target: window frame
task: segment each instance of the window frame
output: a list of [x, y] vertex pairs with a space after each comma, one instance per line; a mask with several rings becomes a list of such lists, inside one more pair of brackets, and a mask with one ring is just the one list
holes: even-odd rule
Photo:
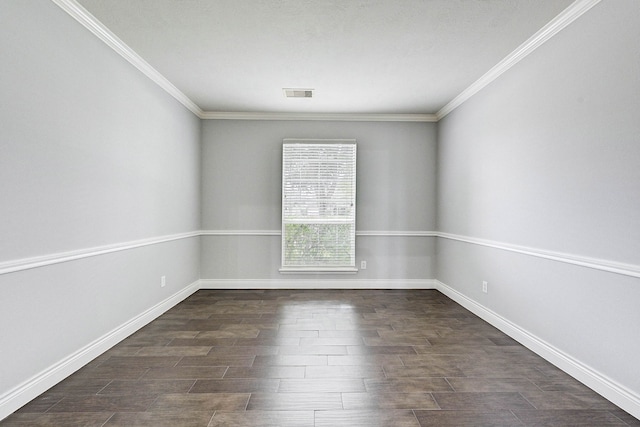
[[[301, 139], [288, 138], [283, 139], [282, 150], [282, 173], [281, 188], [282, 192], [281, 209], [281, 263], [279, 271], [282, 273], [312, 273], [316, 274], [329, 273], [356, 273], [358, 270], [356, 266], [356, 188], [357, 156], [357, 143], [355, 139]], [[348, 145], [353, 145], [353, 157], [350, 161], [353, 165], [351, 180], [350, 185], [352, 189], [351, 194], [351, 219], [347, 220], [332, 221], [331, 219], [304, 220], [298, 219], [285, 219], [285, 205], [286, 199], [285, 188], [287, 168], [285, 154], [285, 145], [337, 145], [335, 144]], [[341, 265], [287, 265], [285, 254], [287, 235], [285, 229], [287, 224], [325, 224], [334, 223], [351, 225], [350, 236], [350, 260], [349, 264]]]

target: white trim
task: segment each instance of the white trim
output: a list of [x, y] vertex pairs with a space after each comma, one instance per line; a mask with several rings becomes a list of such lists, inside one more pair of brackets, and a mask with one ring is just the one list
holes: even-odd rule
[[150, 79], [201, 119], [212, 120], [287, 120], [296, 121], [300, 120], [319, 121], [359, 121], [382, 122], [438, 122], [438, 117], [434, 114], [393, 114], [357, 113], [305, 113], [283, 112], [230, 112], [204, 111], [194, 102], [153, 67], [75, 0], [50, 0], [62, 9]]
[[522, 344], [543, 358], [591, 388], [635, 417], [640, 417], [640, 396], [627, 388], [554, 346], [531, 333], [497, 313], [489, 309], [458, 291], [438, 280], [435, 280], [436, 289], [475, 314]]
[[283, 112], [230, 112], [204, 111], [195, 103], [113, 33], [75, 0], [50, 0], [53, 2], [139, 70], [201, 119], [230, 120], [302, 120], [325, 121], [415, 122], [437, 122], [489, 84], [587, 11], [602, 0], [577, 0], [491, 69], [475, 82], [443, 107], [435, 114], [405, 114], [347, 113], [305, 113]]
[[[73, 251], [63, 252], [3, 262], [0, 262], [0, 275], [8, 274], [35, 268], [43, 267], [100, 255], [147, 246], [193, 237], [204, 236], [281, 236], [281, 230], [202, 230], [157, 237], [127, 242], [82, 249]], [[430, 231], [356, 231], [356, 236], [404, 237], [436, 237], [438, 233]]]
[[200, 233], [201, 236], [281, 236], [281, 230], [202, 230]]
[[438, 111], [435, 115], [439, 121], [455, 109], [503, 74], [513, 66], [522, 60], [555, 35], [600, 2], [602, 0], [577, 0], [543, 27], [515, 50], [508, 55], [476, 81]]
[[187, 238], [196, 237], [200, 235], [199, 231], [190, 232], [163, 236], [102, 246], [40, 256], [27, 258], [0, 263], [0, 275], [66, 262], [126, 250], [178, 240]]
[[200, 289], [222, 289], [226, 290], [241, 289], [436, 289], [436, 284], [434, 279], [359, 279], [350, 280], [346, 279], [342, 280], [330, 279], [325, 280], [321, 279], [314, 280], [284, 279], [200, 279]]
[[279, 272], [282, 274], [323, 274], [354, 274], [358, 272], [358, 268], [349, 266], [347, 267], [283, 267], [285, 266], [279, 268]]
[[182, 104], [188, 109], [199, 117], [202, 117], [203, 113], [202, 109], [176, 87], [159, 72], [148, 63], [132, 49], [120, 39], [103, 24], [75, 0], [51, 0], [73, 18], [101, 40], [150, 79]]
[[[356, 236], [367, 237], [437, 237], [438, 233], [434, 231], [413, 231], [365, 230], [356, 231]], [[281, 230], [203, 230], [199, 233], [203, 236], [281, 236]]]
[[[418, 231], [363, 230], [355, 232], [357, 237], [436, 237], [488, 247], [594, 269], [633, 277], [640, 278], [640, 266], [601, 259], [545, 250], [450, 233], [431, 231]], [[108, 245], [9, 261], [0, 263], [0, 275], [72, 261], [95, 256], [157, 244], [188, 238], [202, 236], [281, 236], [281, 230], [202, 230]]]
[[[435, 231], [419, 231], [361, 230], [356, 232], [356, 237], [436, 237], [483, 246], [565, 263], [617, 274], [640, 278], [640, 265], [622, 263], [596, 258], [539, 249], [455, 234]], [[203, 230], [200, 235], [207, 236], [281, 236], [280, 230]]]
[[365, 230], [360, 231], [356, 231], [356, 236], [367, 237], [437, 237], [437, 232], [433, 231], [385, 231]]
[[200, 280], [192, 283], [181, 290], [131, 319], [49, 367], [0, 396], [0, 420], [4, 419], [22, 406], [61, 381], [127, 337], [152, 321], [200, 289]]
[[628, 276], [640, 278], [640, 265], [627, 264], [595, 258], [581, 256], [559, 252], [544, 250], [511, 244], [471, 237], [441, 232], [436, 233], [441, 238], [479, 245], [527, 255], [570, 264]]
[[326, 139], [310, 138], [283, 138], [283, 144], [337, 144], [352, 145], [357, 146], [357, 140], [352, 138], [330, 138]]
[[203, 119], [212, 120], [283, 120], [298, 121], [302, 120], [313, 121], [359, 121], [382, 122], [437, 122], [438, 118], [436, 114], [386, 114], [364, 113], [359, 114], [353, 113], [304, 113], [282, 112], [223, 112], [205, 111], [199, 117]]
[[[342, 273], [356, 273], [356, 221], [357, 203], [356, 199], [357, 149], [358, 145], [356, 139], [346, 138], [332, 139], [284, 138], [282, 146], [281, 215], [281, 274], [293, 271], [308, 272], [314, 270], [321, 272], [335, 271]], [[327, 248], [327, 258], [324, 258], [314, 251], [306, 251], [300, 248], [290, 250], [290, 230], [308, 226], [330, 227], [323, 230], [315, 229], [323, 236], [321, 240], [325, 240], [332, 227], [347, 227], [347, 231], [341, 240], [341, 255], [334, 249]], [[327, 173], [332, 174], [335, 167], [342, 172], [333, 176], [334, 184], [338, 189], [334, 194], [324, 192], [322, 176]], [[317, 208], [324, 203], [341, 211], [338, 216]], [[308, 193], [300, 193], [300, 180], [306, 181], [306, 185], [310, 187]], [[312, 237], [303, 232], [303, 239]]]

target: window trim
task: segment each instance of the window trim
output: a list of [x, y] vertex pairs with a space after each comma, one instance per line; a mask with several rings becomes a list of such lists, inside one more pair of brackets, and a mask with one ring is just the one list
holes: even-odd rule
[[[282, 163], [282, 173], [281, 188], [282, 192], [281, 207], [281, 260], [279, 272], [283, 274], [293, 274], [297, 273], [304, 274], [353, 274], [359, 271], [356, 266], [356, 185], [357, 181], [356, 177], [357, 167], [353, 170], [353, 207], [354, 211], [352, 225], [353, 223], [353, 265], [335, 266], [285, 266], [285, 242], [286, 236], [285, 229], [284, 206], [285, 195], [284, 176], [285, 171], [284, 156], [284, 144], [348, 144], [354, 146], [354, 161], [357, 161], [357, 143], [355, 139], [316, 139], [294, 138], [283, 138]], [[325, 221], [318, 221], [319, 224]]]

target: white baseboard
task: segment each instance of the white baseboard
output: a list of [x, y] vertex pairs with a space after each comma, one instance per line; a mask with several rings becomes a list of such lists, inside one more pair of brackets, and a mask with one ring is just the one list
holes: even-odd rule
[[73, 353], [9, 391], [0, 397], [0, 421], [27, 403], [58, 383], [127, 337], [152, 321], [174, 306], [181, 302], [200, 288], [200, 281], [195, 281], [180, 291], [162, 301]]
[[492, 325], [519, 342], [543, 358], [586, 385], [635, 417], [640, 419], [640, 396], [597, 371], [529, 332], [500, 315], [487, 308], [447, 285], [435, 279], [436, 289]]
[[303, 280], [251, 279], [240, 280], [232, 279], [203, 279], [193, 283], [99, 338], [14, 388], [0, 397], [0, 421], [19, 408], [76, 371], [195, 292], [199, 289], [436, 289], [502, 331], [542, 357], [594, 390], [635, 417], [640, 418], [640, 396], [590, 367], [563, 352], [555, 347], [440, 281], [434, 279], [416, 280], [412, 279], [340, 280]]
[[309, 279], [298, 280], [293, 279], [202, 279], [200, 282], [201, 289], [436, 289], [436, 284], [434, 279], [369, 279], [340, 280], [322, 279], [313, 280]]
[[84, 366], [92, 360], [105, 352], [115, 345], [194, 293], [199, 289], [435, 289], [436, 285], [434, 279], [424, 280], [400, 279], [375, 280], [238, 280], [209, 279], [196, 281], [99, 338], [73, 353], [0, 396], [0, 420], [4, 419], [18, 409]]

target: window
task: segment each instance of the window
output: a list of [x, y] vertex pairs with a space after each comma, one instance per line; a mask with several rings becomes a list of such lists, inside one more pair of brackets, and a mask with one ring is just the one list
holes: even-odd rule
[[356, 271], [355, 260], [355, 235], [356, 147], [356, 140], [295, 140], [285, 139], [283, 145], [282, 214], [282, 266], [281, 271], [286, 272], [326, 272]]

